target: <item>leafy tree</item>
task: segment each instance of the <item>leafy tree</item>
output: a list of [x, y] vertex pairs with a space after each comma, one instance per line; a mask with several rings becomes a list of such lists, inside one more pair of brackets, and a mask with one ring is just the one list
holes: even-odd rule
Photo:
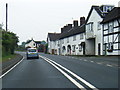
[[18, 36], [16, 36], [16, 34], [12, 32], [9, 32], [8, 30], [8, 32], [4, 30], [2, 30], [2, 45], [3, 55], [14, 54], [15, 49], [18, 45], [17, 46], [18, 41], [19, 43]]

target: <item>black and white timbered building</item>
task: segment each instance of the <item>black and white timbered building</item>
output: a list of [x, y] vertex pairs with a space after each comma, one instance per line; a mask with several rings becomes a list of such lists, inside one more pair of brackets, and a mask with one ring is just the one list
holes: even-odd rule
[[103, 26], [102, 24], [103, 28], [103, 54], [106, 55], [120, 55], [120, 7], [116, 7], [110, 12], [109, 12], [103, 20], [102, 22]]

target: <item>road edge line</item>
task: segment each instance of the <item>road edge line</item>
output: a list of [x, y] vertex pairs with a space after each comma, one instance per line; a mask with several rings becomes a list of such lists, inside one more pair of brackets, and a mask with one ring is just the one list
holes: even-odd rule
[[19, 61], [19, 62], [12, 67], [6, 72], [0, 76], [0, 80], [2, 78], [11, 71], [18, 65], [23, 61], [24, 57]]

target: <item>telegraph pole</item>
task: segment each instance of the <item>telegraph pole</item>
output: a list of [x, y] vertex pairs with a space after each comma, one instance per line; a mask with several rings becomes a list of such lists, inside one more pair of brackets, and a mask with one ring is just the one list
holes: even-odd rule
[[7, 26], [8, 20], [8, 4], [6, 2], [6, 31], [8, 30], [8, 26], [7, 28], [8, 24]]

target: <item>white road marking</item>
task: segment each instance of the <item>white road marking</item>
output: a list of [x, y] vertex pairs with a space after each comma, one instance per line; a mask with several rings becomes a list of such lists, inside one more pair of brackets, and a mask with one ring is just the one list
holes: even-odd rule
[[93, 61], [89, 61], [93, 63], [95, 62]]
[[79, 88], [82, 90], [87, 90], [75, 80], [66, 73], [61, 69], [51, 62], [49, 60], [45, 59], [43, 60], [45, 60], [53, 66], [65, 76], [72, 82]]
[[85, 80], [80, 77], [79, 76], [68, 69], [59, 64], [52, 60], [48, 58], [41, 56], [40, 57], [44, 58], [42, 59], [47, 59], [60, 67], [71, 74], [72, 75], [85, 84], [92, 89], [99, 90], [97, 88]]
[[84, 61], [87, 61], [85, 58]]
[[99, 63], [99, 65], [103, 63], [97, 62], [98, 65]]
[[112, 67], [112, 65], [108, 64], [107, 65], [107, 66]]
[[2, 75], [1, 74], [0, 78], [2, 78], [12, 70], [23, 61], [24, 57], [20, 60], [20, 61], [11, 68], [6, 72]]

